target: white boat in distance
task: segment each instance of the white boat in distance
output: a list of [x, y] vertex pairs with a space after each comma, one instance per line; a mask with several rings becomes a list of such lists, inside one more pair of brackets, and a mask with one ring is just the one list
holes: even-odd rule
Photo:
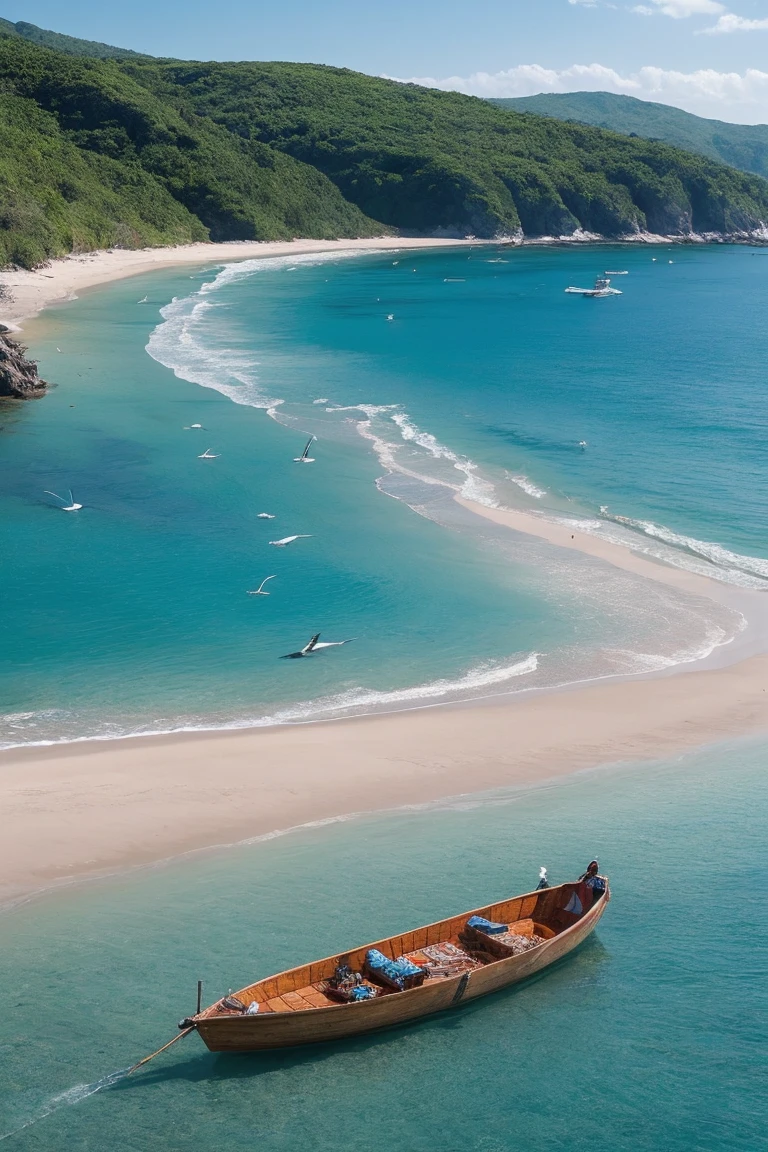
[[576, 294], [588, 297], [604, 297], [616, 295], [622, 295], [621, 291], [610, 286], [610, 280], [606, 276], [596, 278], [595, 284], [593, 289], [570, 286], [565, 289], [565, 293]]

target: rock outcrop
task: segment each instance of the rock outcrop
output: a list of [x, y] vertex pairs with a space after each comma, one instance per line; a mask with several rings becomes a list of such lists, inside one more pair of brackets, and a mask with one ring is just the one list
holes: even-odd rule
[[36, 363], [26, 357], [27, 349], [4, 334], [0, 332], [0, 398], [30, 399], [42, 396], [47, 388], [47, 383], [39, 377]]

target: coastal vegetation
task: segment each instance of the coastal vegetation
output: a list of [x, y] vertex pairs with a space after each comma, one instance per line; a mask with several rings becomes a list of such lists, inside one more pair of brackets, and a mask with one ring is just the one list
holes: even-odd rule
[[528, 97], [494, 99], [489, 102], [508, 110], [552, 117], [559, 120], [580, 122], [624, 134], [659, 140], [683, 149], [700, 154], [748, 172], [768, 177], [768, 124], [736, 124], [700, 117], [671, 106], [623, 95], [604, 92], [576, 92], [567, 94], [544, 93]]
[[693, 232], [748, 235], [768, 222], [768, 182], [667, 145], [537, 116], [504, 111], [481, 99], [399, 83], [326, 66], [284, 63], [199, 63], [105, 54], [110, 47], [69, 38], [63, 51], [54, 33], [39, 36], [50, 48], [0, 24], [0, 263], [32, 267], [52, 256], [106, 246], [134, 247], [195, 241], [349, 237], [387, 234], [498, 237], [569, 236], [583, 231], [614, 238], [646, 231], [684, 235]]

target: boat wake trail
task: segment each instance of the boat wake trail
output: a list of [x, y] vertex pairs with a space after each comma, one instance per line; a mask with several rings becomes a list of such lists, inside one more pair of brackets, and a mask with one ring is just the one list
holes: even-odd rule
[[53, 1097], [45, 1103], [37, 1113], [19, 1126], [7, 1132], [0, 1135], [0, 1142], [15, 1135], [41, 1121], [60, 1109], [64, 1107], [75, 1105], [105, 1088], [110, 1087], [124, 1078], [129, 1072], [131, 1068], [125, 1068], [108, 1075], [90, 1084], [77, 1085]]

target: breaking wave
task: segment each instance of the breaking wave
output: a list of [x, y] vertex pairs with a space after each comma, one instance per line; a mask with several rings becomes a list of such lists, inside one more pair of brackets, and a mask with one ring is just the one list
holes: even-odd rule
[[735, 578], [738, 574], [758, 579], [749, 582], [749, 586], [763, 587], [768, 578], [768, 559], [751, 556], [734, 552], [715, 542], [704, 541], [684, 535], [662, 525], [658, 525], [650, 521], [640, 520], [615, 515], [612, 520], [646, 536], [660, 541], [693, 557], [704, 560]]
[[259, 721], [257, 726], [282, 724], [320, 718], [323, 714], [334, 715], [367, 709], [384, 712], [391, 706], [405, 703], [440, 700], [475, 692], [479, 689], [502, 685], [518, 677], [531, 674], [538, 670], [540, 654], [534, 652], [524, 659], [513, 664], [483, 663], [476, 666], [455, 680], [441, 679], [417, 686], [386, 691], [358, 688], [281, 709]]

